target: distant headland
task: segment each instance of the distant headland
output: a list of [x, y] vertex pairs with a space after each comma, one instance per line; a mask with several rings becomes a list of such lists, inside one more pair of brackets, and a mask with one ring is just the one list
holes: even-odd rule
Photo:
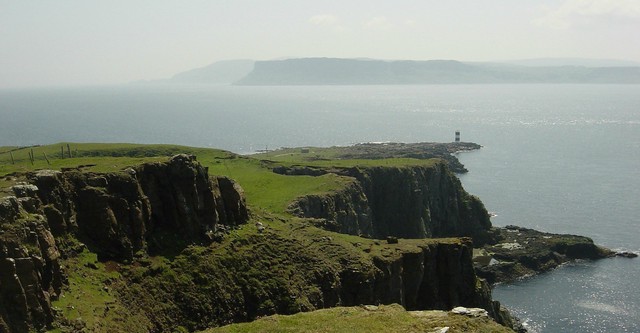
[[516, 83], [593, 84], [640, 84], [640, 64], [632, 62], [579, 59], [549, 59], [495, 62], [464, 62], [453, 60], [429, 60], [425, 61], [403, 60], [389, 61], [385, 60], [365, 59], [322, 58], [318, 57], [263, 61], [243, 60], [233, 60], [216, 62], [208, 66], [180, 73], [162, 82], [169, 83], [226, 84], [250, 86], [275, 85], [400, 85], [423, 84], [512, 84]]

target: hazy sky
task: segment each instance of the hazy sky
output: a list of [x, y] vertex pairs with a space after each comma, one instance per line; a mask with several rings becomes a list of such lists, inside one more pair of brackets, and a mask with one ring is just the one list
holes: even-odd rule
[[383, 59], [452, 59], [470, 61], [555, 57], [605, 58], [640, 61], [640, 0], [391, 0], [339, 0], [215, 0], [199, 1], [135, 0], [119, 1], [56, 0], [52, 1], [0, 0], [0, 87], [101, 84], [123, 83], [134, 80], [165, 78], [182, 71], [207, 65], [218, 60], [243, 58], [262, 60], [286, 57], [363, 57]]

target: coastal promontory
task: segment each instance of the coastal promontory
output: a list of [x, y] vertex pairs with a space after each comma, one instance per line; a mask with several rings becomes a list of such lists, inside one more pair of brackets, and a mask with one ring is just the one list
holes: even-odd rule
[[[0, 161], [0, 322], [0, 332], [42, 331], [55, 329], [61, 332], [159, 332], [196, 331], [272, 316], [308, 312], [312, 322], [339, 312], [358, 321], [361, 317], [407, 316], [426, 328], [451, 327], [451, 332], [494, 331], [489, 328], [504, 325], [499, 331], [522, 330], [515, 318], [491, 296], [490, 283], [540, 271], [574, 258], [600, 258], [612, 254], [585, 238], [563, 238], [548, 234], [541, 235], [539, 265], [531, 264], [526, 251], [506, 244], [523, 244], [533, 232], [516, 227], [494, 228], [481, 200], [465, 192], [453, 171], [465, 172], [454, 153], [481, 147], [473, 144], [363, 144], [350, 147], [280, 149], [249, 157], [218, 150], [166, 145], [88, 144], [64, 143], [46, 146], [1, 148]], [[354, 331], [367, 331], [366, 325]]]

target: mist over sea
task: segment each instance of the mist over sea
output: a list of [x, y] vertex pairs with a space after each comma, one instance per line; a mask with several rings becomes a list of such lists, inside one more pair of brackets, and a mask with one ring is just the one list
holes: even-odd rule
[[[523, 85], [338, 86], [242, 87], [235, 86], [143, 85], [70, 89], [0, 90], [0, 146], [20, 146], [61, 142], [111, 142], [166, 143], [219, 148], [245, 154], [261, 149], [282, 147], [347, 145], [360, 142], [397, 141], [401, 142], [452, 141], [456, 130], [461, 130], [462, 140], [482, 144], [484, 149], [458, 155], [470, 172], [460, 177], [467, 191], [480, 197], [489, 211], [497, 214], [492, 223], [501, 226], [512, 224], [555, 233], [571, 233], [591, 237], [597, 243], [611, 248], [639, 252], [640, 245], [640, 85]], [[562, 267], [550, 273], [494, 288], [494, 296], [527, 322], [532, 332], [640, 332], [640, 289], [637, 284], [640, 273], [640, 259], [614, 259], [580, 262]]]

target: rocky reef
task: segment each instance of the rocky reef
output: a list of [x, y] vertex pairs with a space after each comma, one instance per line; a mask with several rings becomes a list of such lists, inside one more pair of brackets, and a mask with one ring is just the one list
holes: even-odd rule
[[605, 258], [617, 255], [614, 251], [598, 246], [588, 237], [573, 235], [547, 233], [516, 226], [508, 226], [503, 228], [494, 228], [490, 231], [493, 235], [493, 242], [474, 250], [474, 261], [477, 274], [491, 283], [506, 282], [552, 270], [562, 264], [573, 260], [584, 259], [592, 260]]
[[0, 203], [0, 332], [23, 332], [43, 329], [51, 325], [54, 316], [50, 300], [59, 297], [65, 278], [60, 261], [74, 252], [74, 245], [67, 244], [70, 238], [80, 240], [102, 260], [131, 261], [138, 253], [161, 252], [190, 244], [206, 244], [212, 241], [221, 228], [246, 223], [248, 215], [241, 188], [230, 179], [223, 177], [209, 178], [207, 170], [198, 163], [193, 156], [177, 155], [167, 162], [145, 164], [116, 173], [97, 174], [71, 170], [59, 171], [43, 170], [27, 174], [29, 182], [13, 186], [15, 196], [5, 197]]

